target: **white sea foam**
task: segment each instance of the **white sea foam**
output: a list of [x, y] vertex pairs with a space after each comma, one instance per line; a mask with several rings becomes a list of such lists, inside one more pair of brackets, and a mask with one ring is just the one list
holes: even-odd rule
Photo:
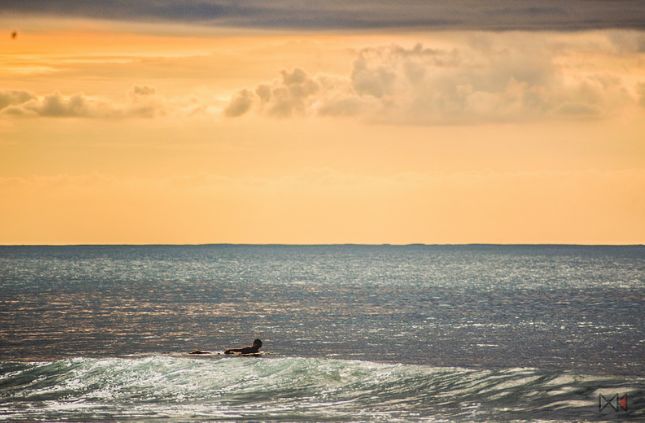
[[[494, 420], [520, 418], [527, 416], [539, 417], [541, 413], [552, 413], [565, 419], [594, 409], [595, 397], [589, 395], [597, 382], [617, 384], [616, 379], [579, 382], [582, 378], [546, 373], [533, 369], [482, 370], [379, 363], [362, 361], [289, 357], [273, 358], [214, 358], [207, 360], [165, 355], [131, 358], [78, 358], [38, 364], [3, 364], [3, 383], [0, 389], [0, 419], [57, 419], [90, 420], [102, 419], [133, 420], [164, 417], [179, 419], [286, 419], [290, 420], [353, 419], [359, 416], [361, 420], [467, 419], [467, 416]], [[645, 386], [645, 381], [639, 380], [637, 384], [622, 388], [634, 393]], [[546, 392], [557, 387], [557, 394]]]

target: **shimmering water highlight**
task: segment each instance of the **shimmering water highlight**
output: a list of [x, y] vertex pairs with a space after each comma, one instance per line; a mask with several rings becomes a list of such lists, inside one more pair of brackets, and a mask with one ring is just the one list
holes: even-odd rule
[[[425, 419], [446, 420], [591, 420], [615, 417], [597, 413], [598, 392], [629, 392], [633, 407], [619, 417], [641, 419], [645, 369], [645, 247], [512, 246], [211, 246], [134, 246], [0, 247], [0, 403], [4, 418], [85, 420], [165, 418], [176, 419], [397, 420]], [[182, 354], [193, 349], [218, 350], [251, 342], [257, 336], [273, 355], [253, 361], [187, 357]]]

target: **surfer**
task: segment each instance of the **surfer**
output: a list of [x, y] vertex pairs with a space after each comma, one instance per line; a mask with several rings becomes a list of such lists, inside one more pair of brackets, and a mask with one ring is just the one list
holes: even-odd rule
[[[262, 346], [262, 341], [259, 339], [255, 339], [252, 346], [247, 347], [239, 348], [228, 349], [224, 351], [224, 354], [230, 355], [231, 354], [243, 354], [241, 355], [250, 354], [262, 354], [258, 351]], [[208, 351], [194, 350], [188, 354], [200, 355], [205, 354], [213, 354], [212, 352]], [[215, 354], [219, 354], [219, 352]]]
[[255, 354], [259, 353], [259, 350], [262, 346], [262, 341], [259, 339], [255, 339], [252, 346], [247, 347], [239, 348], [228, 349], [224, 351], [224, 354], [233, 354], [237, 353], [242, 354]]

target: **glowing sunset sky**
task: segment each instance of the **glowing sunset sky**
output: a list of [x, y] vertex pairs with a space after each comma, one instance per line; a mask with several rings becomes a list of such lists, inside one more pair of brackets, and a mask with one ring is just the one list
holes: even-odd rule
[[636, 1], [558, 2], [422, 2], [176, 1], [125, 2], [33, 1], [0, 6], [0, 105], [0, 244], [155, 243], [578, 243], [605, 244], [645, 243], [645, 6]]

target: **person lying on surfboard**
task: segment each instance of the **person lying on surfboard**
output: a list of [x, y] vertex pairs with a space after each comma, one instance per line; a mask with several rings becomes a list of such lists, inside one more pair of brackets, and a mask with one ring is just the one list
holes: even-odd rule
[[224, 351], [224, 354], [233, 354], [237, 353], [242, 354], [255, 354], [259, 353], [259, 350], [262, 346], [262, 341], [259, 339], [255, 339], [252, 346], [247, 347], [239, 348], [228, 349]]
[[[240, 355], [249, 354], [262, 354], [258, 351], [262, 346], [262, 341], [259, 339], [255, 339], [252, 346], [240, 348], [228, 349], [224, 351], [224, 354], [230, 355], [231, 354], [242, 354]], [[209, 351], [196, 350], [189, 353], [190, 354], [200, 355], [203, 354], [214, 354]], [[215, 354], [220, 354], [219, 352]]]

